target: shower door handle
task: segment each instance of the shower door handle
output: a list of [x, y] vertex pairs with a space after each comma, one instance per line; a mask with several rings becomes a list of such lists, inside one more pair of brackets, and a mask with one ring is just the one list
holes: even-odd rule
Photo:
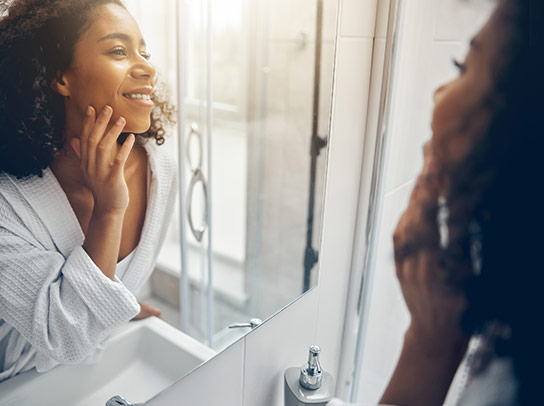
[[245, 323], [237, 323], [229, 325], [228, 328], [232, 329], [233, 328], [250, 328], [255, 329], [253, 328], [257, 327], [262, 324], [262, 320], [257, 318], [252, 318], [249, 322]]
[[[201, 242], [203, 235], [207, 228], [208, 208], [208, 201], [207, 184], [203, 174], [200, 169], [196, 169], [193, 173], [189, 186], [187, 194], [187, 201], [186, 205], [187, 209], [187, 220], [191, 231], [193, 235], [198, 242]], [[196, 228], [193, 223], [192, 212], [192, 199], [194, 191], [194, 188], [199, 182], [202, 183], [203, 192], [204, 196], [204, 218], [200, 226]]]
[[[186, 153], [192, 174], [187, 193], [187, 201], [186, 205], [187, 209], [186, 215], [190, 230], [197, 241], [201, 242], [203, 235], [207, 228], [208, 214], [209, 207], [208, 202], [208, 186], [201, 169], [203, 158], [203, 148], [202, 137], [197, 123], [193, 122], [186, 142]], [[192, 200], [195, 186], [199, 183], [202, 184], [204, 199], [204, 218], [200, 226], [195, 227], [193, 223], [192, 212]], [[193, 157], [191, 153], [191, 143], [193, 139], [196, 139], [198, 147], [198, 154], [196, 164], [193, 160]]]

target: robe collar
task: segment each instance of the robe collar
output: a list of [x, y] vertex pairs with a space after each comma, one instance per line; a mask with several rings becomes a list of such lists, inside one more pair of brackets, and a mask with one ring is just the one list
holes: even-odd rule
[[[83, 244], [85, 237], [75, 214], [63, 189], [51, 169], [47, 167], [42, 178], [34, 176], [23, 179], [18, 179], [11, 175], [7, 175], [35, 211], [49, 232], [54, 245], [66, 259], [75, 247]], [[158, 164], [154, 140], [151, 139], [141, 142], [137, 136], [137, 140], [144, 148], [148, 157], [148, 165], [151, 175], [150, 185], [145, 218], [139, 244], [136, 248], [132, 262], [132, 271], [125, 274], [128, 279], [133, 280], [136, 285], [138, 277], [153, 258], [140, 258], [143, 254], [155, 251], [152, 246], [158, 241], [160, 230], [160, 224], [150, 220], [150, 213], [160, 212], [158, 192], [167, 178], [167, 174], [158, 172], [166, 170], [167, 166]]]

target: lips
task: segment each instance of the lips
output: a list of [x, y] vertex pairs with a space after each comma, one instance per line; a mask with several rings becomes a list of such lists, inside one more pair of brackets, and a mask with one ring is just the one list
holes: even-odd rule
[[152, 107], [155, 105], [151, 99], [151, 94], [153, 89], [149, 87], [134, 89], [128, 92], [123, 93], [123, 98], [124, 97], [133, 103], [139, 106], [144, 107]]
[[123, 96], [128, 98], [135, 99], [141, 99], [150, 100], [150, 95], [134, 93], [130, 93], [132, 94], [123, 94]]

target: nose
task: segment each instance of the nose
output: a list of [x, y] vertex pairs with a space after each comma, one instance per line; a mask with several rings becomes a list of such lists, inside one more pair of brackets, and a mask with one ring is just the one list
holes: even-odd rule
[[155, 80], [156, 70], [154, 66], [149, 61], [142, 57], [139, 61], [134, 64], [131, 70], [131, 76], [137, 79], [148, 79]]
[[445, 86], [447, 86], [444, 84], [440, 86], [435, 90], [435, 91], [433, 95], [433, 100], [435, 105], [437, 104], [443, 91]]
[[439, 102], [444, 93], [444, 92], [448, 87], [451, 82], [447, 82], [438, 87], [435, 91], [433, 95], [433, 100], [435, 105]]

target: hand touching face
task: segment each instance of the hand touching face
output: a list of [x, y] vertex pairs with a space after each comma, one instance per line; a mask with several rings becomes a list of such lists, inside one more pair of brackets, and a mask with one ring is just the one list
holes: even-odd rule
[[431, 143], [427, 143], [424, 148], [424, 168], [418, 177], [412, 193], [408, 207], [400, 218], [393, 236], [396, 272], [406, 304], [411, 315], [410, 333], [430, 349], [440, 349], [444, 345], [465, 345], [465, 339], [459, 325], [459, 317], [466, 305], [464, 293], [446, 285], [447, 272], [440, 262], [440, 240], [437, 222], [438, 200], [442, 174], [441, 168], [433, 154]]

